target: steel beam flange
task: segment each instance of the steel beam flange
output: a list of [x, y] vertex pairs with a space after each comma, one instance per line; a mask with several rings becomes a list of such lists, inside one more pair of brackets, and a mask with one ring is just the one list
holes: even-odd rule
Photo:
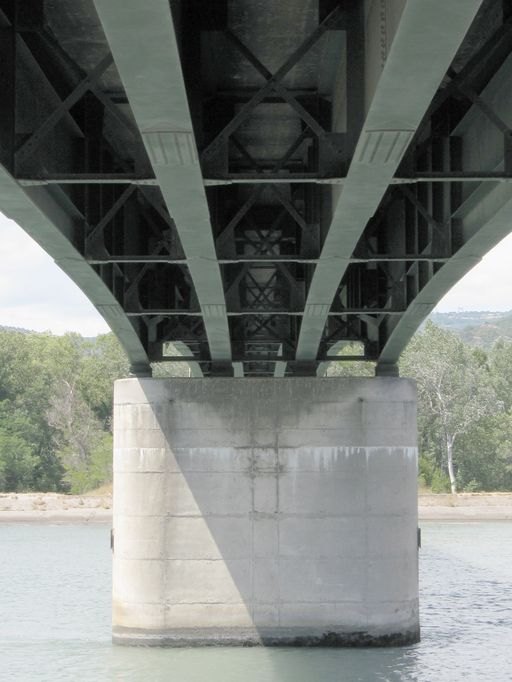
[[[222, 362], [231, 362], [231, 347], [222, 278], [217, 260], [207, 199], [198, 157], [193, 125], [178, 47], [178, 41], [168, 0], [152, 0], [150, 10], [138, 0], [93, 0], [101, 22], [132, 110], [169, 212], [173, 217], [201, 309], [222, 311], [215, 315], [205, 314], [204, 323], [212, 360]], [[133, 48], [138, 44], [150, 44], [152, 49], [140, 51]]]
[[399, 377], [399, 369], [397, 363], [378, 363], [375, 368], [375, 377]]

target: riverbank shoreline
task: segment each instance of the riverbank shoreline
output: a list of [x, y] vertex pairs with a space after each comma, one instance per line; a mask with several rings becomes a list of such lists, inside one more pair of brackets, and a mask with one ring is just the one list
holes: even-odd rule
[[446, 494], [419, 494], [418, 499], [419, 521], [425, 521], [496, 521], [500, 520], [507, 521], [512, 521], [512, 493], [461, 493], [456, 495]]
[[[92, 495], [66, 495], [54, 493], [0, 493], [0, 522], [40, 523], [112, 523], [112, 493]], [[419, 521], [508, 521], [512, 521], [512, 493], [462, 493], [457, 495], [428, 493], [418, 495]]]
[[0, 493], [0, 522], [17, 522], [26, 523], [30, 522], [55, 523], [112, 523], [112, 493], [97, 495], [69, 495], [54, 493]]

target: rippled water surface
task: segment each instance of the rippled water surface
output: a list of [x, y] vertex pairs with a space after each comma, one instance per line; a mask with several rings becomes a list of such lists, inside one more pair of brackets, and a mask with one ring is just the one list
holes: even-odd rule
[[412, 680], [424, 682], [483, 681], [512, 681], [512, 523], [423, 523], [423, 546], [421, 557], [422, 643], [407, 648], [351, 650], [312, 649], [203, 649], [171, 650], [113, 647], [110, 642], [110, 568], [109, 527], [105, 526], [0, 524], [0, 681], [11, 680], [30, 681], [77, 680], [81, 682], [109, 680], [128, 682], [332, 682], [337, 681]]

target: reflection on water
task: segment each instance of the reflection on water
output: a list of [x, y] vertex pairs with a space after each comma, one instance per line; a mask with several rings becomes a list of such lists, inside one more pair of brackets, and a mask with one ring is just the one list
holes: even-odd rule
[[421, 552], [422, 643], [407, 648], [350, 650], [316, 649], [194, 649], [172, 650], [114, 647], [110, 645], [110, 569], [109, 528], [103, 525], [93, 526], [64, 525], [58, 526], [0, 524], [0, 680], [40, 681], [77, 680], [81, 682], [109, 680], [128, 682], [356, 682], [389, 681], [452, 682], [456, 680], [502, 682], [512, 679], [512, 523], [423, 524], [423, 548]]

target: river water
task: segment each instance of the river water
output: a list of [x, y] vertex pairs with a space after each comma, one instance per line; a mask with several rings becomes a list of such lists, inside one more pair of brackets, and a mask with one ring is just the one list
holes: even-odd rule
[[349, 650], [317, 649], [193, 649], [171, 650], [117, 647], [110, 644], [110, 570], [109, 527], [105, 525], [70, 525], [0, 524], [0, 682], [15, 680], [22, 682], [58, 680], [144, 682], [364, 682], [383, 681], [454, 682], [459, 680], [485, 682], [512, 681], [512, 522], [490, 523], [424, 523], [421, 568], [422, 642], [406, 648]]

